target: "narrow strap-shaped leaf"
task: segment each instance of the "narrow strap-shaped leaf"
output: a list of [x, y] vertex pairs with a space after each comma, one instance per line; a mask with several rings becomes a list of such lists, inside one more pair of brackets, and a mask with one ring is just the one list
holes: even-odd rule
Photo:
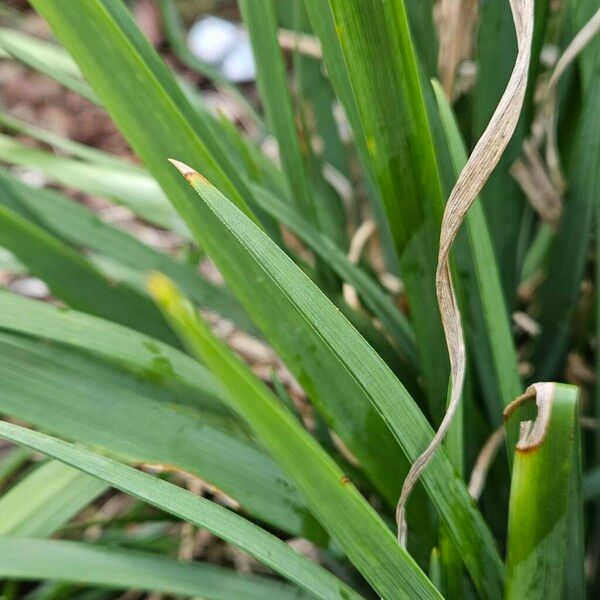
[[[594, 78], [594, 74], [597, 64], [597, 57], [600, 50], [600, 37], [596, 35], [590, 44], [590, 49], [579, 57], [579, 69], [581, 73], [583, 89], [586, 93]], [[569, 6], [571, 17], [576, 30], [581, 30], [592, 18], [598, 9], [598, 5], [596, 0], [579, 0]]]
[[0, 376], [5, 383], [0, 400], [0, 408], [2, 412], [69, 439], [100, 448], [130, 463], [146, 463], [164, 465], [165, 469], [179, 469], [199, 477], [240, 503], [246, 512], [285, 531], [322, 543], [327, 537], [310, 514], [291, 482], [253, 442], [230, 415], [223, 415], [204, 409], [194, 409], [190, 405], [198, 399], [173, 394], [147, 379], [126, 374], [99, 361], [97, 357], [90, 358], [59, 346], [0, 333]]
[[[201, 201], [196, 192], [190, 188], [195, 195], [195, 212], [189, 224], [203, 237], [205, 247], [223, 275], [228, 286], [241, 302], [257, 326], [286, 362], [332, 429], [336, 431], [353, 454], [358, 458], [366, 474], [378, 488], [391, 505], [395, 502], [399, 488], [396, 473], [399, 465], [405, 464], [399, 447], [371, 404], [362, 397], [363, 393], [352, 376], [348, 378], [344, 372], [339, 372], [339, 361], [329, 353], [323, 357], [321, 333], [308, 324], [305, 317], [281, 290], [277, 281], [265, 276], [262, 260], [256, 260], [234, 230], [230, 230], [230, 223], [222, 223], [220, 215], [214, 215], [212, 205], [205, 204], [206, 199], [216, 199], [222, 207], [229, 207], [230, 202], [210, 184], [203, 182]], [[306, 288], [306, 276], [292, 262], [293, 270], [287, 273], [287, 283], [300, 293]], [[264, 249], [280, 263], [283, 251], [276, 246], [267, 245]], [[261, 236], [255, 239], [262, 249], [265, 240]], [[254, 240], [256, 232], [254, 227], [247, 235]], [[308, 288], [317, 292], [320, 298], [324, 298], [315, 286]], [[294, 277], [300, 277], [301, 285], [294, 284]], [[238, 219], [239, 211], [227, 217]], [[317, 313], [317, 306], [312, 306], [311, 313]], [[340, 317], [339, 311], [327, 303]], [[353, 333], [363, 340], [352, 327]], [[241, 224], [246, 228], [246, 220]]]
[[[198, 226], [203, 228], [206, 247], [230, 286], [320, 410], [348, 447], [360, 460], [365, 471], [383, 490], [390, 490], [392, 497], [399, 489], [401, 481], [396, 471], [403, 460], [396, 441], [409, 459], [414, 461], [433, 436], [431, 427], [410, 396], [382, 360], [298, 267], [231, 203], [201, 176], [179, 163], [179, 167], [198, 193]], [[441, 451], [435, 456], [422, 479], [432, 501], [445, 522], [477, 586], [493, 597], [500, 596], [502, 567], [491, 535], [469, 496], [464, 484], [456, 474], [445, 453]], [[380, 418], [384, 420], [397, 440], [391, 440]]]
[[[439, 423], [444, 412], [448, 379], [448, 360], [435, 293], [435, 274], [440, 223], [444, 202], [430, 127], [426, 112], [421, 77], [403, 0], [393, 0], [383, 3], [377, 0], [329, 0], [337, 35], [357, 108], [356, 114], [348, 113], [348, 118], [357, 117], [351, 123], [362, 156], [367, 162], [365, 166], [379, 192], [392, 233], [401, 274], [407, 292], [419, 354], [434, 420]], [[306, 5], [312, 3], [322, 7], [323, 1], [309, 0]], [[323, 43], [325, 55], [331, 50]]]
[[424, 598], [440, 597], [438, 593], [407, 552], [397, 542], [389, 529], [336, 464], [301, 425], [298, 421], [232, 352], [229, 348], [212, 333], [207, 324], [198, 318], [192, 307], [167, 278], [158, 274], [152, 276], [149, 283], [150, 290], [186, 346], [209, 366], [226, 391], [225, 397], [231, 407], [250, 425], [257, 437], [281, 467], [294, 481], [319, 520], [337, 542], [350, 560], [382, 597], [391, 599], [400, 596]]
[[569, 491], [572, 484], [572, 473], [579, 459], [579, 450], [576, 444], [577, 417], [578, 413], [577, 388], [563, 384], [541, 383], [533, 386], [507, 409], [506, 415], [513, 420], [516, 416], [510, 416], [529, 400], [535, 398], [538, 408], [537, 418], [521, 423], [521, 434], [516, 448], [512, 474], [509, 518], [506, 598], [517, 600], [560, 599], [568, 546], [565, 542], [570, 509], [581, 517], [582, 506], [569, 502]]
[[167, 482], [126, 466], [118, 462], [52, 437], [12, 424], [0, 421], [0, 436], [48, 455], [105, 481], [118, 489], [182, 519], [207, 529], [217, 536], [233, 544], [307, 591], [322, 599], [357, 600], [361, 597], [326, 571], [292, 549], [288, 545], [259, 527], [218, 505]]
[[55, 533], [69, 520], [106, 490], [108, 486], [103, 482], [57, 461], [49, 461], [36, 468], [0, 497], [0, 538], [9, 537], [50, 537]]
[[385, 326], [388, 333], [395, 339], [402, 354], [413, 367], [417, 367], [418, 359], [412, 327], [404, 315], [394, 303], [393, 299], [358, 266], [350, 262], [345, 254], [328, 238], [319, 232], [298, 213], [271, 194], [264, 190], [255, 189], [255, 197], [258, 204], [268, 213], [291, 230], [329, 265], [342, 280], [349, 283], [356, 288], [359, 295], [367, 307]]
[[[304, 5], [309, 18], [312, 29], [319, 39], [322, 48], [324, 63], [327, 69], [327, 73], [335, 92], [343, 107], [350, 123], [354, 129], [353, 133], [355, 137], [362, 135], [362, 130], [356, 128], [359, 121], [358, 107], [350, 81], [348, 71], [337, 34], [334, 19], [328, 2], [316, 2], [312, 0], [304, 0]], [[366, 185], [369, 191], [368, 198], [374, 218], [378, 224], [387, 266], [389, 270], [397, 274], [398, 270], [398, 262], [393, 244], [392, 235], [377, 188], [367, 177]], [[363, 163], [368, 164], [366, 143], [358, 143], [357, 149]]]
[[112, 322], [73, 310], [60, 308], [47, 303], [27, 299], [0, 289], [0, 328], [43, 339], [55, 341], [89, 353], [100, 355], [137, 375], [176, 389], [180, 386], [192, 391], [198, 402], [198, 406], [210, 407], [213, 411], [220, 411], [219, 390], [211, 374], [200, 364], [182, 352], [156, 339]]
[[2, 460], [0, 462], [0, 486], [3, 486], [6, 480], [10, 479], [21, 467], [27, 463], [30, 457], [30, 451], [20, 448], [13, 448], [3, 454]]
[[66, 581], [81, 584], [119, 589], [132, 589], [176, 595], [199, 597], [209, 600], [298, 600], [313, 597], [292, 586], [263, 577], [240, 574], [232, 570], [197, 562], [190, 564], [154, 554], [61, 540], [21, 539], [7, 537], [0, 539], [0, 577], [8, 579]]
[[0, 47], [13, 57], [32, 68], [41, 72], [53, 78], [66, 87], [80, 94], [92, 102], [99, 103], [96, 95], [86, 82], [82, 79], [81, 74], [75, 62], [62, 48], [51, 43], [40, 40], [16, 30], [0, 28]]
[[99, 164], [120, 168], [124, 166], [132, 170], [140, 168], [132, 162], [130, 162], [119, 156], [114, 155], [94, 147], [88, 146], [64, 137], [56, 133], [26, 122], [11, 115], [0, 112], [0, 125], [7, 130], [30, 137], [78, 158]]
[[[66, 0], [34, 0], [33, 5], [48, 22], [58, 38], [72, 55], [104, 106], [136, 152], [171, 198], [180, 197], [175, 207], [181, 210], [186, 203], [187, 191], [161, 168], [166, 157], [178, 154], [204, 170], [223, 191], [228, 194], [247, 214], [252, 215], [245, 199], [252, 196], [235, 164], [228, 156], [221, 141], [216, 137], [214, 129], [203, 113], [195, 110], [187, 99], [171, 73], [136, 25], [124, 4], [118, 0], [93, 0], [75, 4]], [[144, 98], [144, 110], [140, 110], [140, 98]], [[113, 67], [107, 71], [105, 64], [109, 64]]]
[[[300, 51], [300, 47], [298, 43], [293, 48], [292, 64], [293, 68], [293, 83], [296, 87], [296, 105], [304, 115], [304, 128], [312, 134], [318, 135], [323, 141], [323, 147], [316, 162], [323, 169], [327, 165], [332, 166], [345, 176], [351, 177], [350, 152], [341, 138], [338, 123], [335, 115], [336, 97], [331, 85], [328, 74], [323, 67], [321, 58], [310, 56]], [[279, 22], [285, 26], [290, 26], [300, 35], [314, 35], [303, 2], [299, 1], [292, 3], [292, 14], [284, 24], [279, 10]], [[340, 222], [338, 226], [342, 244], [346, 244], [345, 233], [345, 222]], [[311, 147], [307, 145], [303, 147], [310, 153]], [[341, 207], [339, 214], [344, 214], [344, 207]]]
[[0, 205], [0, 244], [14, 254], [35, 275], [46, 282], [54, 294], [74, 308], [113, 320], [172, 344], [178, 344], [163, 318], [149, 299], [132, 288], [123, 284], [110, 282], [105, 278], [84, 258], [73, 249], [7, 207]]
[[245, 23], [248, 28], [257, 65], [257, 81], [261, 99], [269, 123], [277, 139], [280, 157], [292, 197], [298, 210], [302, 212], [311, 223], [318, 224], [318, 210], [308, 177], [299, 142], [290, 96], [287, 85], [287, 77], [278, 41], [276, 16], [272, 0], [240, 0], [239, 5]]
[[140, 217], [157, 226], [170, 228], [185, 235], [187, 230], [176, 213], [170, 205], [158, 184], [144, 170], [124, 164], [122, 168], [109, 165], [71, 159], [27, 146], [14, 138], [0, 133], [0, 159], [10, 164], [37, 168], [43, 171], [51, 180], [80, 190], [93, 195], [105, 196], [124, 204]]
[[4, 184], [0, 203], [9, 196], [32, 213], [41, 224], [63, 239], [76, 246], [93, 250], [141, 273], [153, 270], [160, 270], [174, 279], [199, 307], [215, 311], [223, 317], [229, 319], [246, 331], [253, 331], [253, 326], [241, 307], [224, 287], [215, 285], [200, 276], [195, 268], [154, 249], [141, 242], [131, 235], [102, 221], [90, 209], [53, 190], [32, 188], [23, 184], [9, 173], [0, 170], [0, 182]]
[[438, 63], [438, 53], [439, 47], [434, 19], [434, 0], [405, 0], [406, 9], [408, 16], [413, 39], [418, 52], [419, 57], [427, 74], [434, 76], [437, 71]]

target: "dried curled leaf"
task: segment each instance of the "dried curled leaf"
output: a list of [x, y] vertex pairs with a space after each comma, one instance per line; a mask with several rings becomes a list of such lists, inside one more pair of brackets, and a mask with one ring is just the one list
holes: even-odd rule
[[529, 420], [521, 422], [520, 427], [520, 435], [516, 447], [518, 451], [526, 451], [531, 450], [541, 445], [545, 438], [549, 425], [552, 412], [552, 405], [556, 387], [556, 383], [543, 382], [533, 384], [520, 396], [513, 401], [504, 411], [504, 419], [507, 420], [517, 408], [530, 401], [535, 399], [538, 410], [537, 418], [533, 421]]
[[468, 487], [470, 495], [475, 501], [479, 500], [484, 487], [489, 470], [498, 451], [504, 442], [505, 436], [505, 431], [503, 426], [494, 431], [490, 436], [482, 448], [476, 459], [469, 481]]
[[565, 184], [560, 163], [556, 134], [556, 88], [559, 80], [562, 75], [575, 59], [600, 30], [600, 7], [589, 21], [582, 27], [562, 54], [555, 67], [547, 86], [542, 114], [543, 123], [542, 130], [545, 134], [546, 140], [546, 159], [553, 182], [559, 190], [564, 190]]
[[533, 0], [510, 0], [511, 8], [517, 36], [518, 52], [514, 68], [504, 93], [486, 129], [479, 140], [461, 173], [448, 199], [442, 221], [436, 278], [436, 292], [449, 353], [451, 370], [450, 398], [445, 415], [439, 428], [429, 445], [412, 466], [403, 486], [396, 513], [399, 541], [405, 544], [406, 530], [404, 510], [407, 499], [422, 472], [443, 440], [459, 404], [463, 389], [466, 364], [466, 354], [460, 314], [452, 283], [449, 259], [449, 252], [467, 212], [499, 161], [517, 125], [526, 92], [533, 31]]

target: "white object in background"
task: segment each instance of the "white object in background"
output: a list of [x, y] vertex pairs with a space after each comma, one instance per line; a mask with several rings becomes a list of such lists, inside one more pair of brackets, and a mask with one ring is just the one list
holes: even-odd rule
[[50, 291], [47, 285], [39, 279], [32, 277], [24, 277], [26, 278], [19, 279], [13, 282], [9, 285], [9, 289], [16, 294], [30, 298], [39, 300], [47, 298], [50, 294]]
[[242, 83], [253, 81], [256, 75], [256, 68], [251, 46], [247, 33], [242, 27], [223, 19], [213, 16], [208, 16], [196, 22], [191, 28], [188, 34], [187, 43], [189, 50], [200, 60], [217, 68], [226, 79], [234, 83]]
[[226, 56], [234, 46], [240, 37], [240, 32], [237, 26], [226, 20], [212, 16], [208, 16], [198, 21], [190, 28], [187, 39], [187, 44], [190, 51], [200, 60], [209, 64], [214, 65], [222, 63]]
[[256, 76], [256, 68], [252, 48], [248, 39], [245, 37], [240, 40], [228, 54], [220, 67], [221, 74], [233, 83], [244, 83], [254, 80]]

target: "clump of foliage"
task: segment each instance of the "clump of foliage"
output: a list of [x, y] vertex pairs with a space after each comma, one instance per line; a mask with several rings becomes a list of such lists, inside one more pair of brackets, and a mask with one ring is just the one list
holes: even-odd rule
[[[157, 0], [170, 46], [184, 64], [209, 76], [238, 109], [239, 124], [210, 112], [202, 94], [168, 66], [140, 32], [123, 0], [30, 0], [59, 43], [43, 41], [11, 28], [0, 29], [2, 59], [22, 61], [105, 109], [140, 160], [131, 162], [0, 114], [0, 160], [5, 164], [41, 170], [53, 187], [31, 188], [7, 167], [0, 169], [0, 245], [10, 252], [12, 267], [40, 278], [52, 291], [52, 303], [0, 292], [0, 436], [15, 443], [0, 464], [0, 569], [6, 598], [104, 598], [127, 588], [203, 598], [582, 598], [600, 586], [597, 507], [600, 397], [586, 376], [595, 351], [594, 246], [600, 183], [600, 21], [596, 0], [490, 0], [479, 5], [471, 0], [238, 0], [256, 57], [259, 106], [186, 51], [176, 2]], [[140, 220], [179, 239], [178, 252], [164, 253], [104, 220], [53, 184], [123, 204]], [[180, 562], [176, 554], [201, 528], [254, 558], [254, 574], [240, 574], [227, 560]], [[282, 363], [270, 373], [239, 357], [212, 329], [223, 322], [273, 351]], [[216, 265], [226, 284], [219, 285], [200, 274], [197, 264], [207, 258]], [[97, 509], [100, 496], [123, 503], [115, 514]], [[564, 55], [555, 66], [544, 60], [550, 47]], [[293, 548], [298, 537], [312, 549], [308, 556]], [[289, 43], [287, 56], [280, 48], [282, 30]], [[32, 450], [49, 458], [32, 465]]]

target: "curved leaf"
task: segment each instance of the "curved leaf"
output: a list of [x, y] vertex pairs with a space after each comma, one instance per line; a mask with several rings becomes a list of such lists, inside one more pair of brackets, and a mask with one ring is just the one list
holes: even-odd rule
[[12, 424], [0, 421], [0, 436], [48, 455], [105, 481], [115, 487], [173, 515], [207, 529], [217, 536], [233, 544], [307, 591], [324, 600], [359, 600], [360, 596], [332, 575], [292, 549], [279, 539], [243, 518], [216, 504], [169, 483], [84, 449], [40, 433]]

